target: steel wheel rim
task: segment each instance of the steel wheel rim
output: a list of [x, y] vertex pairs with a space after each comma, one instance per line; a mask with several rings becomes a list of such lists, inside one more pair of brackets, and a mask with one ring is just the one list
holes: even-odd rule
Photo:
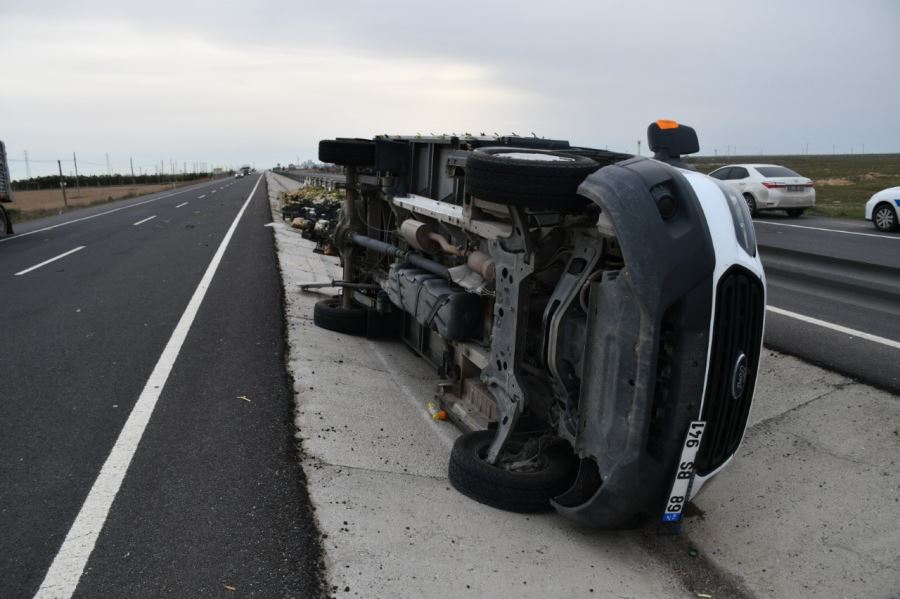
[[876, 218], [876, 224], [881, 228], [889, 228], [893, 226], [894, 216], [893, 211], [889, 208], [884, 207], [876, 211], [875, 220]]

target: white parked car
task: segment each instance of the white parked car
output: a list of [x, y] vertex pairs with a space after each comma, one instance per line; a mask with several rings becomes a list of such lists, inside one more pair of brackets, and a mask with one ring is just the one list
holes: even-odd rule
[[897, 231], [900, 227], [900, 187], [893, 187], [878, 192], [871, 197], [866, 204], [865, 209], [865, 219], [873, 222], [874, 226], [881, 231]]
[[746, 201], [752, 215], [756, 216], [760, 210], [785, 210], [790, 217], [800, 217], [807, 208], [815, 207], [815, 195], [814, 182], [783, 166], [767, 164], [736, 164], [724, 166], [712, 172], [710, 176], [721, 180], [737, 188]]

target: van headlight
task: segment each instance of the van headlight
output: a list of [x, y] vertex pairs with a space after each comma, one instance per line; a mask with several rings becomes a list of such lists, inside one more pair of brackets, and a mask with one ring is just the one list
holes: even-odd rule
[[754, 225], [747, 204], [738, 192], [724, 183], [714, 179], [722, 191], [732, 216], [736, 238], [743, 249], [754, 258], [757, 253], [757, 245]]

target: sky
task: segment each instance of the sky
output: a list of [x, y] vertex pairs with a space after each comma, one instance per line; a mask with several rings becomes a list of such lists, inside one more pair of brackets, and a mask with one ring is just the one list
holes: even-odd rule
[[57, 172], [57, 158], [68, 174], [76, 152], [80, 173], [106, 173], [106, 155], [113, 171], [154, 172], [160, 166], [192, 169], [196, 163], [231, 166], [249, 163], [259, 168], [317, 158], [317, 143], [322, 138], [428, 133], [518, 134], [567, 139], [574, 144], [637, 153], [639, 139], [646, 155], [646, 125], [659, 118], [672, 118], [697, 129], [703, 155], [900, 152], [900, 3], [895, 0], [624, 1], [496, 0], [437, 2], [402, 0], [320, 2], [292, 1], [231, 2], [226, 0], [137, 3], [105, 1], [56, 2], [0, 0], [0, 139], [6, 142], [13, 178], [25, 177], [24, 152], [28, 152], [32, 176]]

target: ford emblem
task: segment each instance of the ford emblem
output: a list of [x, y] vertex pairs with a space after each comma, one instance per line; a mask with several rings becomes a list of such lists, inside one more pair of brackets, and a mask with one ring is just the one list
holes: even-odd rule
[[731, 391], [732, 397], [736, 400], [740, 399], [743, 395], [745, 390], [747, 380], [748, 368], [748, 360], [746, 354], [741, 352], [736, 361], [733, 370], [731, 380]]

